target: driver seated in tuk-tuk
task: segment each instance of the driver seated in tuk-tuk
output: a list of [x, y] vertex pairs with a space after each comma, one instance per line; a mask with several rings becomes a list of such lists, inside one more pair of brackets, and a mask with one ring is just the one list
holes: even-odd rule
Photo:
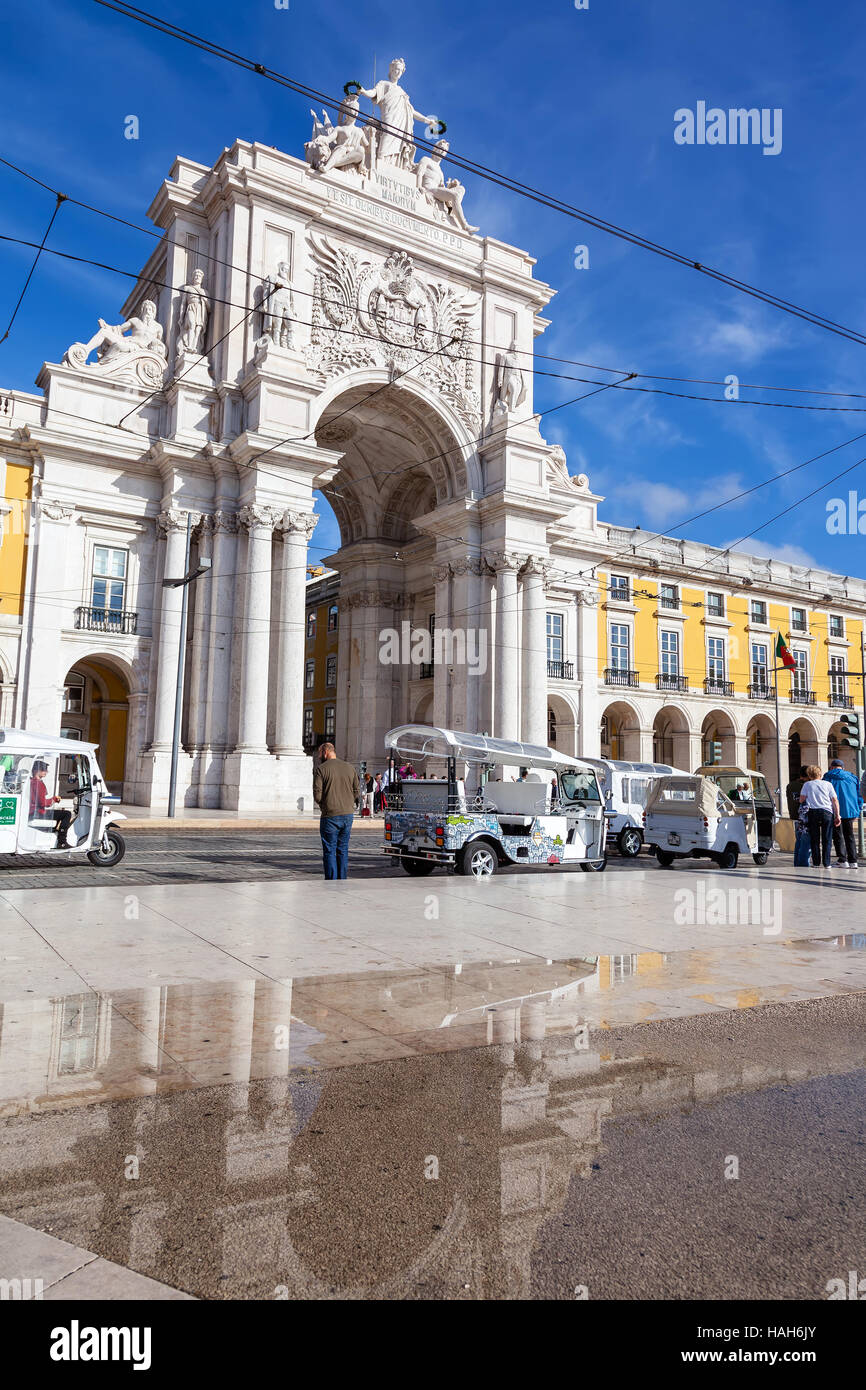
[[72, 812], [64, 807], [54, 811], [49, 809], [61, 801], [60, 796], [50, 797], [46, 794], [45, 779], [49, 769], [46, 761], [38, 760], [33, 763], [31, 771], [29, 823], [34, 826], [39, 826], [50, 819], [58, 835], [56, 849], [70, 849], [67, 838], [67, 833], [72, 820]]

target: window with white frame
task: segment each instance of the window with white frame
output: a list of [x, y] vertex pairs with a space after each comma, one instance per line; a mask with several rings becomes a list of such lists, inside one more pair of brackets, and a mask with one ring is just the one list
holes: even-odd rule
[[757, 600], [752, 599], [750, 605], [750, 615], [752, 624], [766, 625], [767, 621], [767, 605], [765, 601]]
[[680, 673], [680, 634], [676, 631], [661, 631], [660, 636], [660, 650], [661, 672], [662, 676], [678, 677]]
[[120, 623], [122, 613], [126, 606], [126, 597], [128, 558], [129, 551], [124, 548], [96, 545], [93, 552], [93, 567], [91, 579], [91, 607], [100, 610], [101, 621]]
[[791, 630], [797, 632], [807, 632], [807, 611], [803, 608], [795, 607], [791, 609]]
[[835, 615], [831, 614], [829, 617], [829, 636], [835, 638], [844, 638], [844, 621], [842, 615]]
[[316, 610], [310, 610], [307, 615], [306, 635], [308, 639], [314, 638], [316, 634]]
[[85, 677], [75, 672], [70, 672], [66, 679], [64, 687], [62, 712], [68, 714], [82, 714], [84, 710], [85, 688]]
[[808, 653], [801, 649], [795, 649], [791, 652], [795, 662], [795, 667], [791, 672], [792, 690], [802, 693], [809, 692], [809, 676]]
[[725, 614], [725, 600], [723, 594], [715, 592], [708, 592], [707, 597], [707, 615], [711, 617], [724, 618]]
[[324, 711], [324, 731], [327, 738], [332, 740], [335, 736], [336, 730], [336, 710], [334, 705], [327, 705]]
[[327, 629], [329, 632], [338, 630], [338, 605], [334, 603], [328, 607]]
[[630, 634], [628, 626], [624, 624], [612, 624], [610, 630], [611, 667], [618, 670], [630, 670]]
[[751, 643], [751, 676], [753, 686], [763, 689], [768, 688], [768, 648], [766, 644], [760, 643]]
[[666, 609], [679, 609], [679, 591], [677, 585], [665, 583], [661, 583], [659, 587], [660, 607]]
[[720, 682], [725, 680], [725, 639], [709, 637], [708, 641], [707, 660], [707, 672], [709, 679]]
[[326, 686], [331, 687], [336, 685], [337, 659], [336, 655], [328, 655], [326, 663]]
[[627, 576], [610, 574], [610, 598], [613, 600], [628, 601], [630, 596], [630, 583]]
[[305, 664], [305, 689], [310, 690], [314, 688], [315, 682], [315, 660], [308, 660]]
[[314, 713], [311, 707], [304, 708], [303, 725], [303, 737], [304, 745], [308, 746], [312, 743], [314, 723]]
[[831, 695], [836, 698], [845, 696], [847, 692], [847, 674], [844, 656], [831, 656], [829, 670]]
[[561, 663], [563, 659], [563, 614], [548, 612], [546, 616], [547, 650], [547, 662]]

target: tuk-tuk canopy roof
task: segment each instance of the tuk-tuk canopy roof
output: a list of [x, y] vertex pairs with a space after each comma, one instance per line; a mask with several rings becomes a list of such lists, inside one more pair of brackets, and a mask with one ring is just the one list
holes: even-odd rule
[[0, 731], [0, 756], [15, 753], [61, 753], [72, 754], [83, 751], [89, 752], [95, 756], [98, 748], [97, 744], [62, 738], [56, 735], [41, 735], [34, 732], [3, 727]]
[[664, 775], [655, 781], [647, 801], [646, 812], [669, 814], [673, 815], [696, 814], [707, 816], [716, 815], [720, 800], [726, 814], [735, 814], [735, 808], [713, 780], [702, 775]]
[[592, 770], [591, 764], [557, 752], [545, 746], [499, 739], [484, 735], [438, 728], [417, 724], [408, 724], [394, 728], [385, 735], [385, 748], [410, 759], [434, 757], [490, 765], [514, 765], [551, 770], [564, 769]]

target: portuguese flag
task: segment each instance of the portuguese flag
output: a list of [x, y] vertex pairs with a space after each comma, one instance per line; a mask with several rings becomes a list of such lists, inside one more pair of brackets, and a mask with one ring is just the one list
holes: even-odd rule
[[785, 643], [780, 631], [778, 632], [775, 650], [776, 657], [780, 659], [783, 665], [787, 669], [796, 669], [796, 663], [790, 650]]

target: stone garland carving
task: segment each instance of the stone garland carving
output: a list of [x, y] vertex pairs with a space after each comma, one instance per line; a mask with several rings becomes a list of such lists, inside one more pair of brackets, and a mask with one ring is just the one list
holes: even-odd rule
[[305, 354], [308, 367], [324, 381], [361, 366], [387, 367], [398, 373], [413, 368], [413, 377], [431, 386], [449, 402], [471, 430], [479, 431], [480, 405], [470, 347], [470, 325], [479, 308], [477, 295], [460, 295], [440, 282], [428, 285], [416, 272], [412, 257], [395, 248], [383, 263], [376, 264], [323, 238], [312, 237], [310, 245], [316, 270], [309, 346]]
[[381, 591], [358, 591], [341, 597], [341, 602], [349, 609], [374, 607], [401, 608], [405, 605], [405, 595], [401, 593]]
[[76, 511], [74, 505], [52, 498], [40, 498], [39, 503], [39, 512], [41, 517], [53, 521], [68, 521]]
[[[163, 339], [163, 329], [156, 317], [156, 304], [147, 298], [142, 305], [141, 316], [132, 315], [124, 324], [112, 325], [99, 318], [100, 327], [87, 343], [73, 343], [64, 355], [63, 363], [95, 377], [140, 384], [153, 388], [162, 384], [166, 369], [166, 351]], [[93, 350], [97, 352], [97, 361], [91, 365], [87, 360]]]

